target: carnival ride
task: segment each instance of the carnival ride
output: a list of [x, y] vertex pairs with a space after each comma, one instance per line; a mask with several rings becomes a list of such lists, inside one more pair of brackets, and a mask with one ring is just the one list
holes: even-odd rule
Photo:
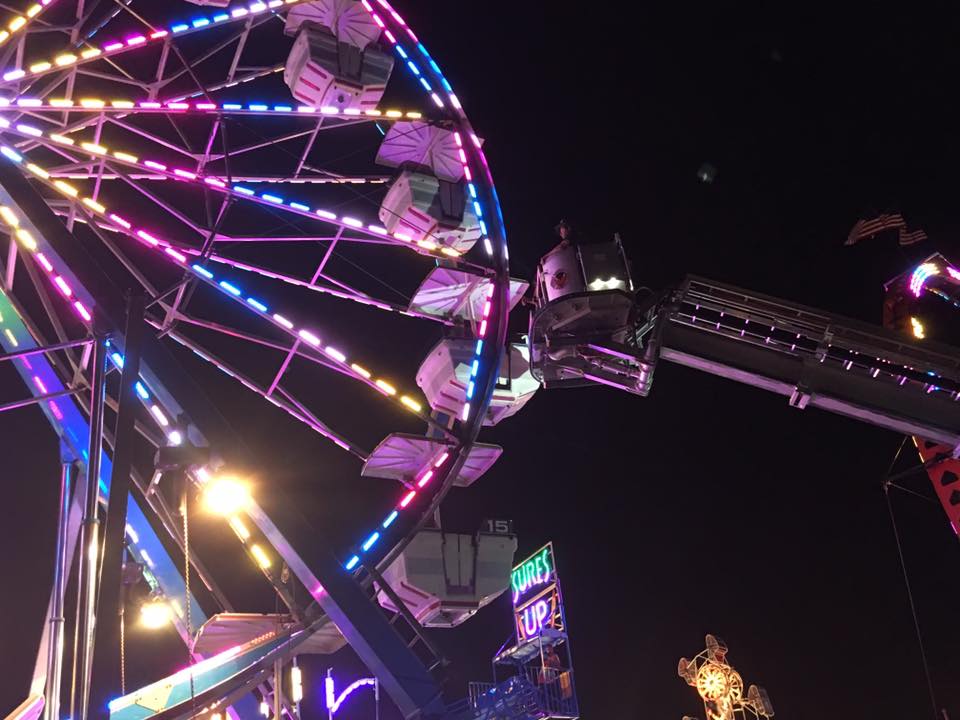
[[[0, 305], [2, 347], [34, 397], [4, 407], [38, 404], [63, 442], [63, 477], [56, 578], [29, 701], [17, 716], [34, 714], [41, 694], [46, 717], [60, 718], [66, 584], [75, 554], [80, 560], [69, 716], [101, 715], [98, 692], [119, 693], [114, 618], [121, 607], [121, 577], [142, 572], [151, 591], [143, 613], [155, 623], [168, 614], [196, 661], [184, 671], [109, 702], [112, 718], [258, 712], [251, 689], [279, 715], [292, 710], [281, 689], [281, 667], [300, 651], [330, 653], [349, 642], [405, 717], [445, 713], [435, 672], [442, 664], [420, 624], [456, 625], [506, 588], [515, 547], [513, 536], [419, 533], [452, 485], [472, 483], [497, 459], [501, 448], [475, 442], [479, 428], [510, 413], [511, 391], [496, 392], [508, 310], [527, 286], [508, 277], [507, 248], [496, 193], [477, 137], [441, 69], [399, 13], [385, 0], [276, 0], [231, 4], [210, 0], [202, 14], [184, 4], [41, 1], [12, 18], [0, 34], [1, 217], [10, 241]], [[314, 539], [308, 562], [288, 538], [318, 536], [271, 491], [271, 511], [228, 476], [249, 464], [228, 426], [169, 347], [172, 342], [188, 349], [357, 459], [362, 475], [397, 480], [402, 486], [392, 506], [359, 531], [353, 548], [336, 551]], [[382, 374], [404, 344], [368, 361], [346, 352], [343, 328], [321, 326], [316, 309], [326, 299], [363, 305], [386, 334], [391, 323], [419, 321], [441, 341], [417, 376], [424, 389], [444, 393], [443, 411], [431, 410], [410, 387]], [[285, 612], [264, 617], [236, 613], [212, 571], [190, 552], [189, 513], [196, 493], [222, 514], [254, 565], [274, 588]], [[320, 414], [348, 404], [358, 414], [383, 402], [394, 407], [374, 449]], [[415, 616], [379, 572], [403, 589], [427, 595]], [[208, 616], [189, 582], [194, 572], [220, 612]], [[334, 407], [324, 401], [330, 377], [350, 386]], [[178, 566], [154, 528], [176, 544], [193, 572]], [[425, 573], [404, 552], [408, 545], [433, 563]]]
[[[734, 720], [738, 718], [769, 718], [774, 716], [773, 706], [765, 689], [751, 684], [745, 693], [742, 677], [727, 659], [728, 648], [721, 639], [709, 634], [705, 638], [706, 648], [692, 659], [681, 658], [678, 664], [678, 674], [689, 685], [696, 688], [704, 704], [707, 720]], [[694, 720], [685, 715], [685, 720]]]
[[[517, 639], [494, 660], [513, 668], [511, 677], [451, 704], [441, 690], [442, 659], [423, 628], [457, 626], [508, 587], [516, 541], [509, 529], [453, 534], [432, 521], [450, 488], [471, 485], [497, 461], [502, 448], [477, 441], [479, 431], [517, 413], [538, 389], [599, 383], [640, 395], [648, 394], [660, 358], [783, 394], [795, 408], [817, 407], [920, 438], [938, 449], [932, 468], [960, 448], [960, 360], [949, 348], [918, 344], [886, 330], [698, 277], [662, 293], [637, 292], [620, 242], [560, 246], [540, 263], [526, 339], [508, 340], [508, 317], [529, 285], [509, 276], [506, 235], [480, 139], [435, 60], [388, 0], [196, 1], [215, 8], [170, 24], [169, 5], [48, 0], [29, 6], [0, 35], [0, 217], [9, 240], [0, 295], [0, 345], [33, 396], [0, 409], [38, 405], [61, 439], [63, 468], [54, 582], [30, 693], [12, 717], [85, 720], [102, 712], [101, 693], [113, 719], [297, 716], [297, 655], [334, 652], [349, 643], [405, 718], [578, 718], [569, 647], [553, 559], [520, 563], [533, 592], [514, 584]], [[396, 481], [402, 489], [346, 549], [328, 543], [278, 492], [250, 494], [231, 474], [250, 465], [240, 443], [188, 371], [178, 345], [319, 434], [353, 458], [361, 475]], [[212, 569], [191, 552], [190, 518], [197, 498], [222, 515], [253, 565], [272, 587], [284, 611], [266, 615], [236, 612]], [[149, 591], [140, 611], [149, 622], [171, 621], [191, 654], [191, 666], [130, 693], [122, 683], [123, 609], [144, 578]], [[431, 349], [413, 373], [425, 399], [380, 372], [379, 363], [401, 364], [403, 342], [372, 362], [345, 352], [343, 321], [319, 326], [319, 316], [348, 318], [333, 302], [360, 305], [375, 328], [359, 334], [358, 343], [416, 326]], [[78, 568], [69, 712], [62, 711], [66, 587], [75, 556]], [[956, 527], [960, 497], [952, 474], [945, 503]], [[354, 433], [356, 415], [391, 425]], [[933, 273], [926, 269], [913, 285], [919, 295]], [[331, 395], [331, 379], [350, 393]], [[309, 552], [291, 538], [311, 538]]]

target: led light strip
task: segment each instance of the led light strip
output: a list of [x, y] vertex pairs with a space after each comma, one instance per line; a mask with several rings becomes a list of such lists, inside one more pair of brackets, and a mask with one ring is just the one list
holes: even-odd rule
[[[390, 304], [372, 297], [354, 295], [331, 286], [314, 285], [308, 281], [274, 272], [260, 267], [210, 253], [207, 258], [209, 262], [227, 266], [236, 270], [247, 272], [298, 287], [325, 294], [367, 306], [417, 319], [421, 319], [448, 325], [455, 325], [454, 321], [437, 316], [412, 311], [403, 306]], [[124, 231], [112, 224], [99, 222], [96, 217], [88, 219], [77, 215], [75, 221], [81, 223], [92, 223], [102, 230], [127, 235]], [[177, 246], [178, 250], [185, 255], [196, 257], [201, 255], [201, 251], [196, 248]], [[65, 211], [58, 211], [59, 216], [65, 215]]]
[[[457, 259], [463, 255], [454, 248], [442, 246], [430, 239], [414, 241], [411, 236], [398, 232], [390, 233], [380, 225], [366, 223], [350, 216], [340, 216], [333, 212], [320, 208], [311, 208], [306, 204], [295, 201], [288, 201], [270, 192], [259, 192], [240, 184], [228, 185], [225, 181], [213, 176], [202, 177], [187, 169], [169, 166], [151, 159], [143, 159], [133, 154], [122, 151], [111, 152], [109, 148], [99, 144], [81, 141], [56, 133], [45, 133], [40, 128], [24, 123], [13, 124], [5, 118], [0, 117], [0, 127], [27, 138], [36, 139], [47, 139], [51, 142], [85, 152], [93, 157], [106, 158], [130, 167], [145, 169], [171, 180], [201, 184], [221, 193], [331, 224], [346, 229], [358, 230], [374, 237], [388, 238], [419, 253], [433, 257], [444, 256]], [[27, 169], [46, 180], [50, 178], [49, 172], [29, 162]]]
[[147, 35], [139, 34], [128, 37], [121, 41], [112, 41], [97, 47], [90, 47], [80, 51], [78, 55], [71, 52], [65, 52], [50, 60], [33, 63], [26, 70], [22, 68], [13, 68], [0, 74], [4, 82], [10, 82], [26, 78], [32, 78], [67, 67], [117, 55], [127, 51], [153, 43], [166, 37], [189, 34], [208, 27], [220, 26], [274, 9], [300, 3], [308, 0], [270, 0], [266, 2], [255, 2], [246, 7], [239, 7], [228, 9], [211, 16], [201, 16], [193, 19], [188, 23], [179, 23], [172, 25], [167, 29], [156, 31]]
[[[67, 199], [81, 203], [87, 211], [109, 222], [120, 231], [136, 239], [178, 265], [191, 269], [196, 277], [234, 300], [288, 334], [312, 347], [337, 364], [338, 369], [401, 405], [407, 410], [421, 416], [423, 408], [420, 402], [407, 395], [399, 393], [395, 386], [383, 378], [376, 377], [362, 365], [349, 361], [347, 355], [337, 348], [326, 344], [310, 329], [297, 326], [283, 315], [271, 312], [265, 303], [252, 296], [245, 296], [241, 289], [226, 279], [217, 280], [212, 271], [202, 265], [189, 263], [187, 256], [171, 243], [144, 229], [137, 227], [121, 216], [112, 212], [103, 203], [88, 197], [81, 197], [75, 187], [61, 180], [50, 181], [48, 171], [33, 163], [27, 163], [23, 166]], [[0, 145], [0, 153], [19, 164], [23, 164], [23, 157], [8, 147]], [[49, 273], [53, 273], [53, 268], [42, 254], [38, 253], [37, 258]], [[7, 222], [7, 215], [3, 213], [6, 208], [0, 207], [0, 216]]]
[[126, 114], [143, 113], [176, 114], [190, 113], [219, 115], [228, 114], [293, 117], [322, 115], [353, 119], [386, 120], [420, 120], [424, 115], [418, 111], [403, 111], [394, 109], [378, 110], [341, 109], [333, 106], [318, 106], [298, 105], [224, 102], [220, 103], [175, 101], [123, 100], [105, 100], [101, 98], [85, 97], [75, 100], [67, 98], [49, 98], [19, 97], [15, 99], [0, 98], [0, 108], [15, 107], [31, 111], [118, 112]]
[[36, 17], [41, 11], [51, 4], [55, 0], [40, 0], [40, 3], [34, 3], [27, 9], [23, 15], [18, 15], [9, 21], [6, 28], [0, 31], [0, 47], [4, 44], [15, 34], [21, 31], [28, 25], [29, 21]]
[[[6, 206], [0, 206], [0, 218], [9, 229], [11, 238], [15, 237], [20, 246], [32, 255], [45, 272], [58, 293], [70, 303], [74, 311], [81, 319], [86, 326], [90, 327], [92, 319], [91, 310], [81, 301], [75, 298], [73, 290], [63, 277], [56, 271], [47, 257], [39, 251], [37, 241], [28, 230], [20, 227], [20, 220], [16, 213], [10, 208]], [[0, 153], [13, 160], [20, 155], [5, 146], [0, 146]]]
[[[34, 257], [60, 295], [69, 303], [85, 324], [90, 325], [91, 319], [91, 312], [82, 302], [75, 298], [74, 290], [61, 274], [59, 274], [45, 254], [39, 251], [38, 244], [29, 231], [20, 226], [20, 219], [10, 207], [0, 205], [0, 219], [7, 227], [12, 237], [16, 238], [20, 246]], [[183, 439], [182, 433], [175, 428], [170, 427], [170, 422], [163, 410], [151, 397], [144, 381], [141, 377], [136, 383], [135, 388], [137, 393], [144, 405], [160, 426], [170, 445], [179, 445]], [[111, 361], [119, 370], [123, 370], [123, 357], [115, 351], [109, 354]], [[43, 394], [47, 394], [47, 389], [39, 378], [34, 376], [34, 383]], [[12, 333], [7, 332], [7, 337], [15, 347], [18, 343]], [[55, 416], [60, 410], [52, 406]]]

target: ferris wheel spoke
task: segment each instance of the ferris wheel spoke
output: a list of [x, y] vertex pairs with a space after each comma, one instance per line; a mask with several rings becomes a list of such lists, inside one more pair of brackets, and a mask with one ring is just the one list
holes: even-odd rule
[[[108, 155], [108, 148], [92, 143], [80, 142], [78, 150], [107, 161], [117, 174], [160, 205], [165, 205], [161, 200], [141, 187], [117, 168], [121, 166], [141, 168], [146, 167], [169, 180], [190, 183], [274, 210], [328, 224], [383, 242], [409, 249], [424, 256], [436, 258], [441, 257], [471, 266], [470, 262], [462, 260], [459, 252], [428, 239], [415, 242], [407, 235], [399, 232], [390, 233], [380, 225], [366, 223], [348, 215], [341, 216], [323, 208], [311, 208], [303, 203], [288, 200], [268, 192], [262, 192], [258, 195], [253, 189], [237, 184], [230, 186], [221, 179], [211, 176], [202, 178], [193, 172], [182, 168], [173, 168], [153, 160], [143, 159], [123, 151], [114, 151], [112, 155]], [[40, 129], [19, 124], [10, 130], [22, 137], [43, 142], [44, 146], [52, 149], [53, 143], [77, 149], [77, 141], [54, 133], [45, 137]], [[196, 224], [178, 214], [177, 218], [198, 232]]]
[[[125, 151], [115, 150], [110, 158], [111, 165], [118, 163], [131, 167], [147, 167], [171, 180], [200, 183], [215, 190], [262, 205], [280, 209], [284, 212], [316, 219], [343, 227], [349, 227], [354, 231], [365, 235], [389, 239], [396, 244], [410, 248], [419, 253], [434, 257], [443, 256], [459, 259], [460, 253], [453, 248], [438, 243], [429, 238], [413, 242], [411, 237], [400, 232], [390, 233], [380, 225], [368, 224], [350, 216], [338, 217], [336, 213], [320, 208], [312, 209], [305, 204], [295, 201], [289, 201], [271, 193], [257, 193], [249, 187], [235, 184], [231, 187], [218, 178], [212, 176], [200, 178], [195, 172], [181, 168], [170, 169], [166, 164], [150, 159], [142, 159]], [[41, 129], [20, 122], [11, 128], [13, 132], [29, 140], [44, 140], [48, 138], [59, 144], [74, 148], [78, 141], [56, 133], [49, 133], [45, 136]], [[96, 143], [80, 141], [80, 150], [105, 160], [110, 149]], [[259, 143], [237, 151], [244, 152], [265, 147], [271, 143]], [[123, 123], [115, 123], [140, 134], [146, 135], [143, 131]], [[301, 137], [307, 133], [303, 131], [292, 136]], [[180, 152], [188, 154], [185, 150], [175, 148]], [[169, 147], [175, 147], [165, 143]]]
[[[179, 313], [176, 318], [177, 324], [184, 324], [208, 330], [240, 340], [275, 350], [301, 357], [326, 369], [335, 371], [350, 377], [344, 370], [328, 361], [322, 356], [307, 350], [298, 339], [291, 345], [285, 344], [206, 319], [202, 319], [183, 313]], [[170, 327], [164, 323], [158, 323], [158, 328], [161, 335], [169, 334]]]
[[[396, 304], [354, 289], [322, 273], [325, 264], [323, 260], [311, 280], [298, 278], [214, 253], [207, 253], [207, 261], [283, 282], [283, 283], [381, 310], [438, 323], [452, 325], [457, 323], [452, 316], [445, 316], [435, 312], [423, 312], [411, 306]], [[125, 234], [136, 239], [133, 233], [102, 222], [95, 214], [85, 214], [80, 220], [89, 226], [111, 252], [137, 280], [149, 295], [153, 302], [160, 302], [166, 295], [179, 290], [191, 280], [191, 276], [163, 293], [157, 289], [119, 247], [109, 237], [108, 233]], [[331, 247], [340, 237], [334, 236], [327, 238], [277, 238], [278, 242], [304, 242], [331, 241]], [[66, 203], [53, 205], [54, 211], [62, 217], [68, 216], [67, 207], [77, 207], [85, 213], [85, 206]], [[203, 255], [202, 249], [179, 245], [175, 248], [185, 255], [198, 258]], [[214, 242], [238, 242], [237, 238], [216, 234]], [[318, 283], [319, 279], [337, 284], [340, 288]], [[263, 243], [264, 239], [251, 239]], [[171, 306], [164, 305], [168, 311]]]
[[56, 0], [41, 0], [38, 2], [34, 2], [29, 5], [25, 11], [14, 10], [11, 8], [7, 8], [15, 15], [8, 19], [4, 27], [0, 32], [0, 45], [3, 45], [14, 36], [19, 33], [26, 31], [29, 27], [47, 7], [51, 5]]
[[[250, 33], [258, 27], [271, 20], [270, 15], [258, 19], [254, 22], [245, 24], [243, 28], [195, 58], [189, 59], [187, 64], [183, 64], [181, 59], [181, 67], [166, 75], [169, 53], [165, 52], [158, 66], [156, 73], [156, 79], [152, 92], [158, 94], [171, 84], [186, 75], [190, 74], [189, 68], [198, 66], [236, 43], [230, 69], [224, 82], [229, 83], [246, 81], [235, 78], [236, 69]], [[244, 77], [252, 79], [274, 71], [274, 66], [249, 69]], [[197, 94], [201, 95], [219, 88], [212, 86], [197, 87]], [[188, 97], [193, 95], [184, 95]]]
[[[267, 66], [248, 69], [241, 73], [237, 73], [233, 79], [211, 84], [207, 86], [206, 93], [212, 93], [234, 87], [283, 71], [285, 65], [281, 63], [276, 65]], [[179, 102], [191, 98], [195, 98], [205, 93], [201, 90], [173, 95], [163, 102]]]
[[[304, 414], [297, 406], [286, 399], [286, 394], [278, 398], [276, 393], [271, 394], [262, 386], [209, 350], [177, 331], [170, 331], [167, 336], [192, 351], [199, 357], [214, 365], [223, 372], [232, 377], [249, 389], [310, 427], [317, 432], [362, 461], [366, 461], [368, 454], [359, 444], [354, 443], [313, 416]], [[154, 327], [158, 327], [155, 322], [150, 322]]]
[[[252, 312], [295, 339], [300, 338], [338, 362], [345, 372], [361, 383], [428, 423], [432, 422], [431, 418], [423, 412], [422, 405], [408, 395], [400, 393], [393, 384], [379, 377], [375, 377], [360, 364], [348, 362], [346, 354], [333, 346], [325, 345], [312, 330], [305, 328], [298, 329], [285, 316], [271, 312], [265, 304], [253, 297], [243, 297], [242, 291], [227, 280], [217, 281], [210, 271], [198, 265], [192, 265], [193, 270], [197, 279], [215, 289], [222, 295], [244, 307], [248, 312]], [[153, 235], [143, 230], [137, 229], [132, 226], [123, 229], [137, 238], [139, 242], [152, 248], [170, 261], [174, 261], [182, 267], [186, 266], [188, 258], [167, 242], [163, 243]], [[84, 203], [83, 213], [90, 215], [90, 204]], [[97, 213], [104, 216], [109, 210], [101, 205], [102, 210]]]
[[147, 30], [125, 38], [121, 41], [113, 40], [98, 46], [91, 45], [75, 53], [68, 50], [52, 58], [31, 63], [25, 68], [10, 68], [0, 74], [3, 83], [7, 84], [26, 79], [34, 79], [70, 67], [78, 67], [103, 60], [112, 60], [124, 55], [150, 47], [156, 47], [173, 39], [202, 32], [208, 28], [220, 27], [239, 22], [247, 22], [248, 17], [263, 14], [263, 21], [268, 22], [276, 16], [271, 11], [277, 7], [293, 5], [300, 1], [270, 0], [270, 2], [255, 2], [245, 7], [238, 6], [211, 16], [194, 18], [190, 23], [175, 23], [166, 28]]
[[[358, 291], [348, 291], [326, 285], [318, 284], [318, 280], [327, 279], [321, 272], [310, 280], [299, 278], [256, 265], [226, 257], [212, 252], [208, 257], [209, 262], [225, 265], [235, 269], [256, 274], [260, 276], [279, 281], [285, 284], [357, 303], [380, 310], [392, 312], [414, 318], [451, 325], [456, 324], [453, 319], [434, 313], [420, 312], [407, 306], [389, 302]], [[282, 238], [283, 242], [301, 241], [306, 242], [329, 241], [335, 238]], [[200, 255], [200, 251], [194, 248], [181, 248], [182, 253], [196, 257]], [[218, 236], [217, 242], [237, 242], [238, 238]]]

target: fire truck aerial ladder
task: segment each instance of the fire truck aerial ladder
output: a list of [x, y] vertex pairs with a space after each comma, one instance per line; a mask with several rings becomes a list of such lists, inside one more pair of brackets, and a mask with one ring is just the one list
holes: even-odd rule
[[[954, 460], [960, 449], [960, 354], [956, 349], [763, 294], [695, 276], [687, 276], [680, 284], [661, 293], [637, 294], [619, 239], [612, 242], [577, 246], [562, 244], [541, 261], [537, 274], [528, 340], [531, 373], [547, 388], [599, 383], [643, 396], [650, 392], [657, 363], [662, 359], [782, 395], [796, 409], [818, 408], [913, 437], [955, 532], [960, 528], [960, 464]], [[960, 292], [960, 273], [939, 255], [898, 280], [913, 298], [927, 291], [949, 300]]]

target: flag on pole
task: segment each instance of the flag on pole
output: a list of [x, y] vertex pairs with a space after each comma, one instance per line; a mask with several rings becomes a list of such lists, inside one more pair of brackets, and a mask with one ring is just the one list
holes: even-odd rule
[[903, 232], [906, 228], [906, 224], [902, 216], [898, 213], [892, 214], [883, 214], [878, 217], [871, 220], [858, 220], [851, 230], [844, 244], [848, 246], [852, 245], [863, 239], [873, 236], [880, 232], [893, 229], [899, 229], [902, 237]]
[[899, 245], [904, 246], [911, 245], [926, 240], [928, 236], [924, 231], [920, 229], [913, 231], [909, 231], [904, 227], [899, 229]]

